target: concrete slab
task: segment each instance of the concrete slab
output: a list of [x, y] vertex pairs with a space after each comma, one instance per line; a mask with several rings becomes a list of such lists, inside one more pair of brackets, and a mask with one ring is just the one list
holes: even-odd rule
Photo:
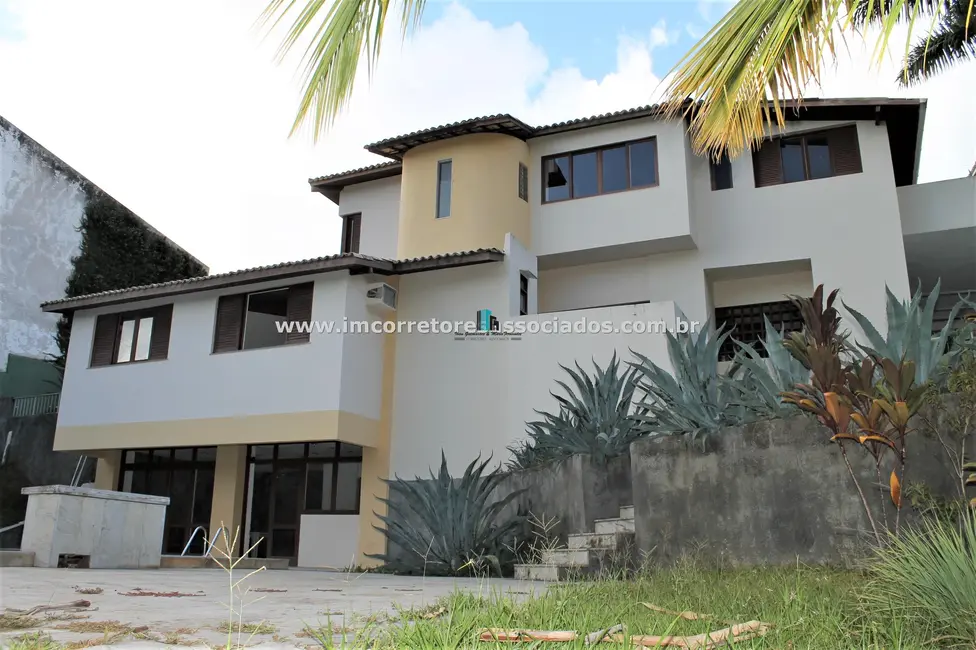
[[[28, 609], [43, 604], [61, 604], [82, 598], [92, 603], [87, 622], [116, 621], [133, 626], [148, 626], [150, 638], [160, 640], [168, 637], [180, 646], [221, 645], [227, 638], [217, 628], [228, 620], [228, 575], [221, 570], [197, 569], [120, 570], [12, 568], [0, 568], [0, 608]], [[307, 626], [361, 629], [370, 621], [395, 616], [397, 608], [406, 609], [424, 607], [457, 590], [487, 596], [501, 594], [520, 599], [547, 588], [543, 583], [500, 579], [469, 579], [429, 578], [290, 569], [285, 571], [261, 571], [248, 578], [234, 597], [235, 608], [243, 604], [244, 623], [267, 623], [275, 628], [259, 635], [242, 634], [248, 645], [272, 644], [289, 647], [306, 647], [315, 641], [300, 634]], [[51, 621], [42, 628], [57, 641], [99, 640], [103, 634], [70, 632], [56, 627], [72, 621]], [[117, 650], [148, 648], [147, 642], [129, 639], [111, 646]], [[141, 592], [179, 592], [180, 596], [125, 595]], [[0, 646], [3, 641], [26, 631], [0, 633]], [[101, 588], [101, 594], [83, 594], [78, 591]], [[244, 576], [246, 572], [235, 573], [235, 580]]]

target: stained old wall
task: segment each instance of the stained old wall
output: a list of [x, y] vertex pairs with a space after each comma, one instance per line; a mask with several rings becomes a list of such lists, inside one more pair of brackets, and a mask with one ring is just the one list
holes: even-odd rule
[[[735, 565], [811, 563], [845, 564], [867, 548], [862, 542], [871, 533], [863, 508], [837, 445], [829, 442], [823, 428], [810, 418], [800, 417], [783, 420], [773, 420], [722, 430], [711, 437], [704, 447], [694, 447], [677, 438], [637, 441], [630, 447], [638, 547], [656, 559], [668, 562], [685, 555]], [[936, 493], [950, 494], [954, 487], [938, 441], [918, 433], [911, 438], [907, 481], [923, 482]], [[873, 460], [862, 450], [852, 448], [848, 454], [870, 503], [880, 509], [880, 489]], [[893, 459], [889, 456], [881, 470], [886, 483]], [[887, 514], [894, 515], [889, 501]], [[884, 513], [875, 511], [879, 522]]]

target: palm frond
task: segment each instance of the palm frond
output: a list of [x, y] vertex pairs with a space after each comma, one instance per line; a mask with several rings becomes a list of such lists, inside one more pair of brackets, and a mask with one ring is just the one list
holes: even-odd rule
[[[304, 0], [270, 0], [259, 20], [270, 32], [285, 23], [293, 16], [278, 50], [278, 60], [282, 60], [309, 34], [310, 38], [302, 58], [303, 89], [296, 117], [291, 129], [292, 136], [305, 124], [311, 124], [313, 138], [317, 140], [332, 124], [351, 97], [361, 56], [365, 54], [370, 76], [378, 60], [390, 4], [390, 0]], [[404, 0], [402, 22], [404, 33], [418, 25], [426, 0]]]
[[973, 6], [968, 0], [949, 0], [946, 12], [941, 15], [937, 24], [930, 34], [918, 41], [911, 49], [906, 59], [904, 74], [899, 75], [898, 82], [904, 86], [911, 86], [947, 70], [956, 64], [971, 59], [976, 59], [976, 14], [972, 12]]
[[947, 11], [954, 0], [859, 0], [854, 6], [851, 12], [851, 20], [853, 27], [862, 28], [874, 24], [881, 24], [889, 17], [894, 9], [899, 20], [907, 21], [920, 15], [932, 15]]
[[[801, 103], [804, 88], [819, 82], [828, 56], [836, 58], [836, 40], [844, 38], [844, 32], [858, 21], [856, 11], [863, 3], [861, 22], [869, 22], [878, 29], [875, 57], [878, 63], [884, 60], [891, 35], [898, 24], [907, 18], [911, 27], [926, 7], [937, 8], [940, 0], [740, 0], [672, 69], [662, 104], [666, 117], [690, 116], [689, 131], [695, 153], [715, 158], [724, 153], [732, 159], [757, 146], [769, 130], [785, 127], [786, 107], [782, 97]], [[975, 0], [954, 0], [971, 17]]]

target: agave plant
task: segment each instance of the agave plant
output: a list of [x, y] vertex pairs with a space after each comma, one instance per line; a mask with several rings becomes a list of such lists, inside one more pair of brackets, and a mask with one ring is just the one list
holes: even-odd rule
[[754, 403], [757, 397], [761, 407], [756, 415], [765, 416], [783, 417], [796, 412], [793, 406], [782, 399], [781, 394], [794, 388], [796, 384], [809, 382], [810, 372], [800, 361], [793, 357], [785, 346], [783, 337], [764, 315], [765, 337], [759, 341], [766, 355], [763, 355], [751, 346], [735, 340], [738, 348], [726, 381], [729, 389], [737, 398], [739, 402]]
[[886, 286], [887, 336], [883, 337], [865, 316], [848, 305], [843, 305], [864, 332], [867, 341], [859, 346], [872, 357], [912, 361], [915, 365], [915, 382], [921, 386], [931, 379], [940, 379], [958, 354], [961, 347], [948, 345], [959, 310], [967, 305], [974, 306], [963, 298], [951, 309], [948, 319], [938, 335], [933, 335], [934, 315], [941, 284], [937, 282], [933, 290], [924, 300], [920, 287], [909, 301], [901, 302]]
[[564, 395], [551, 393], [560, 406], [556, 414], [536, 410], [542, 420], [527, 423], [528, 441], [509, 447], [513, 455], [511, 467], [524, 468], [558, 460], [577, 454], [589, 454], [601, 460], [626, 453], [631, 443], [646, 432], [640, 420], [632, 411], [635, 386], [635, 371], [631, 369], [621, 372], [620, 363], [615, 352], [605, 369], [593, 361], [595, 371], [591, 376], [576, 363], [576, 370], [559, 365], [570, 377], [572, 386], [562, 381], [555, 382], [562, 388]]
[[[385, 527], [373, 526], [384, 533], [388, 541], [403, 550], [405, 557], [391, 557], [385, 554], [369, 556], [402, 570], [430, 574], [446, 574], [473, 573], [489, 567], [501, 576], [499, 554], [521, 523], [517, 516], [503, 517], [503, 512], [524, 490], [514, 491], [495, 501], [493, 495], [505, 475], [495, 470], [484, 474], [490, 459], [481, 462], [480, 456], [470, 463], [460, 479], [452, 478], [448, 470], [446, 458], [442, 450], [442, 461], [437, 476], [431, 470], [429, 479], [404, 480], [398, 477], [388, 482], [392, 498], [380, 500], [393, 512], [395, 507], [399, 516], [377, 515]], [[394, 507], [394, 495], [401, 498]]]
[[652, 434], [689, 434], [693, 439], [704, 433], [726, 426], [733, 426], [757, 419], [757, 413], [763, 412], [764, 406], [758, 397], [733, 391], [719, 370], [719, 351], [729, 335], [722, 326], [713, 334], [707, 321], [701, 331], [667, 335], [668, 352], [673, 374], [661, 368], [645, 356], [632, 351], [638, 362], [630, 364], [638, 371], [638, 386], [642, 394], [638, 402], [639, 411], [635, 415]]

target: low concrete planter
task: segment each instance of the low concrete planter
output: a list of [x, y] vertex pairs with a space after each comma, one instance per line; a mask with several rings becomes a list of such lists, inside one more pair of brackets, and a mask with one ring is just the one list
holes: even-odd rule
[[170, 498], [59, 485], [23, 488], [22, 494], [29, 496], [21, 550], [33, 553], [35, 567], [57, 567], [62, 556], [77, 556], [81, 565], [90, 568], [159, 568], [160, 562], [165, 513]]

